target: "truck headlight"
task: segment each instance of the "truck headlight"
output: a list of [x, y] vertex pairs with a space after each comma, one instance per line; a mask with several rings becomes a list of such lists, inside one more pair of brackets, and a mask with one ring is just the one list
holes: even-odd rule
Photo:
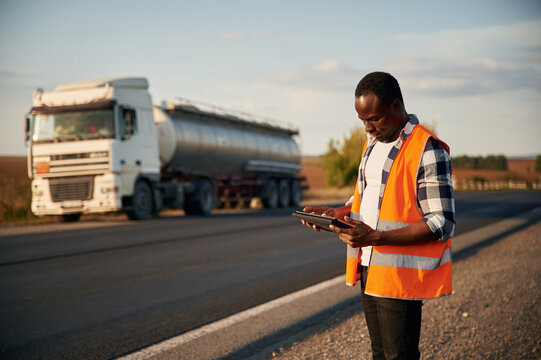
[[39, 162], [35, 162], [34, 167], [37, 174], [49, 173], [50, 167], [50, 166], [49, 162], [43, 161]]
[[102, 194], [111, 193], [117, 193], [118, 191], [118, 187], [114, 186], [116, 187], [103, 187], [101, 188], [101, 192]]

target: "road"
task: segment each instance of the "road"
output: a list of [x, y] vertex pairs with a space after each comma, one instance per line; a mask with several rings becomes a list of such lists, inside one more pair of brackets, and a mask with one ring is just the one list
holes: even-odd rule
[[[109, 359], [140, 348], [335, 276], [344, 271], [345, 247], [329, 233], [314, 233], [290, 217], [292, 209], [231, 214], [215, 214], [210, 217], [171, 217], [138, 222], [121, 222], [115, 225], [55, 230], [59, 226], [51, 226], [49, 231], [0, 237], [0, 322], [1, 326], [0, 357], [4, 359]], [[456, 198], [457, 218], [457, 235], [541, 205], [541, 191], [458, 194]]]

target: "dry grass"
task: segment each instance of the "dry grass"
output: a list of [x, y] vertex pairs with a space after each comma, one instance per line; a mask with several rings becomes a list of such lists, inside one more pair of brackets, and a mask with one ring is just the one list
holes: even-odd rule
[[301, 170], [299, 175], [306, 177], [309, 188], [303, 192], [303, 199], [309, 202], [314, 201], [341, 201], [346, 202], [354, 192], [354, 186], [348, 187], [328, 187], [325, 183], [325, 171], [321, 165], [322, 157], [306, 157], [301, 159]]
[[26, 164], [26, 157], [0, 157], [0, 223], [3, 224], [16, 220], [26, 220], [36, 218], [30, 211], [31, 197], [31, 182], [27, 175]]
[[541, 180], [541, 173], [535, 171], [535, 159], [507, 159], [508, 170], [494, 170], [472, 169], [454, 169], [453, 174], [458, 182], [462, 182], [463, 180], [482, 179], [487, 181], [502, 180], [524, 180], [529, 182]]

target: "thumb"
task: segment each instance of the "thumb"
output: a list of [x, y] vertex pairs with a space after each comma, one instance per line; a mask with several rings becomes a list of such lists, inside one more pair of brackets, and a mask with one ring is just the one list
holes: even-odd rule
[[353, 225], [357, 225], [362, 223], [361, 221], [355, 220], [348, 216], [345, 216], [344, 219], [347, 223], [349, 223]]

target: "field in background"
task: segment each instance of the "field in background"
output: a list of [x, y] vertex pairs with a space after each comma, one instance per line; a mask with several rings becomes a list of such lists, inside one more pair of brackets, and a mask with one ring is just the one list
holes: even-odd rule
[[[27, 176], [26, 163], [26, 157], [0, 157], [0, 225], [6, 225], [17, 223], [26, 223], [58, 221], [56, 217], [38, 218], [32, 215], [30, 209], [31, 196], [30, 181]], [[529, 159], [508, 159], [508, 170], [479, 170], [457, 169], [453, 171], [455, 187], [459, 189], [462, 184], [475, 183], [477, 188], [479, 183], [485, 183], [497, 181], [506, 182], [519, 180], [531, 183], [541, 181], [541, 173], [535, 171], [535, 160]], [[330, 188], [325, 185], [325, 171], [321, 165], [321, 157], [304, 157], [301, 162], [301, 176], [306, 176], [309, 189], [304, 192], [303, 197], [307, 202], [330, 201], [347, 201], [353, 193], [353, 187], [335, 188]]]
[[[527, 183], [530, 189], [533, 183], [539, 183], [541, 180], [541, 172], [535, 172], [535, 159], [507, 159], [508, 170], [459, 169], [453, 169], [453, 179], [455, 190], [459, 191], [464, 190], [472, 190], [471, 186], [472, 182], [476, 185], [473, 189], [477, 190], [480, 183], [484, 189], [484, 184], [501, 183], [506, 183], [504, 189], [508, 188], [509, 182], [514, 183]], [[301, 174], [306, 177], [310, 188], [305, 194], [305, 199], [346, 199], [346, 201], [353, 192], [353, 187], [340, 189], [326, 187], [325, 182], [325, 170], [321, 167], [322, 157], [304, 157], [301, 163], [302, 167]]]
[[0, 224], [16, 220], [24, 220], [35, 219], [30, 210], [31, 197], [30, 180], [27, 175], [26, 161], [26, 157], [0, 157]]

